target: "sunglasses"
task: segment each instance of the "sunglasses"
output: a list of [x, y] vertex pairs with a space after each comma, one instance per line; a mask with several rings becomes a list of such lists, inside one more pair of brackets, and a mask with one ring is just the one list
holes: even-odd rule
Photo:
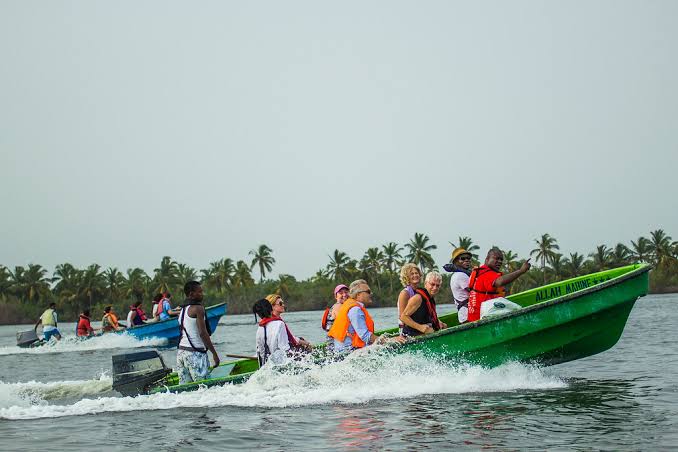
[[279, 301], [277, 302], [276, 303], [277, 306], [285, 307], [286, 305], [283, 301]]
[[471, 259], [471, 257], [469, 256], [463, 256], [458, 258], [460, 259], [458, 260], [465, 261], [470, 261]]
[[371, 290], [367, 289], [369, 290], [365, 290], [357, 292], [358, 293], [366, 293], [371, 295], [372, 291], [371, 293]]

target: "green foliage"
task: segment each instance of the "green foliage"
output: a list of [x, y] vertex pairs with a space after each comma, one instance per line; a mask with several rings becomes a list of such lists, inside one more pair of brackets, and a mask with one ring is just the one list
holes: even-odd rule
[[[410, 261], [428, 270], [438, 267], [430, 253], [437, 248], [426, 234], [418, 233], [403, 247], [394, 242], [368, 248], [359, 261], [336, 249], [330, 256], [328, 265], [306, 280], [298, 280], [292, 275], [281, 273], [277, 279], [266, 279], [275, 262], [270, 246], [262, 245], [250, 252], [251, 262], [226, 257], [210, 263], [208, 267], [199, 271], [164, 255], [151, 277], [141, 268], [127, 269], [124, 273], [115, 268], [102, 269], [97, 263], [81, 269], [67, 263], [57, 265], [51, 278], [41, 265], [16, 266], [13, 271], [0, 264], [0, 322], [33, 322], [49, 302], [55, 301], [63, 320], [74, 320], [82, 309], [89, 307], [97, 320], [106, 305], [112, 305], [122, 317], [136, 300], [144, 302], [149, 311], [151, 298], [160, 291], [174, 293], [173, 301], [178, 306], [183, 296], [183, 285], [190, 280], [201, 280], [205, 289], [206, 304], [227, 301], [231, 314], [250, 313], [253, 302], [271, 293], [280, 294], [288, 303], [290, 310], [306, 310], [321, 309], [333, 303], [332, 290], [337, 283], [347, 284], [358, 278], [366, 279], [373, 288], [375, 306], [394, 306], [400, 289], [399, 267]], [[678, 291], [678, 244], [660, 228], [650, 233], [650, 238], [641, 237], [627, 245], [618, 242], [612, 249], [601, 243], [589, 256], [575, 252], [564, 258], [554, 237], [546, 233], [534, 241], [538, 246], [530, 253], [541, 265], [516, 280], [508, 289], [512, 294], [548, 283], [635, 262], [646, 262], [655, 265], [649, 279], [652, 292]], [[518, 269], [525, 261], [512, 251], [504, 251], [504, 271], [510, 272]], [[449, 275], [445, 274], [442, 291], [437, 298], [441, 304], [450, 301]], [[480, 250], [469, 237], [459, 237], [458, 245], [470, 251]], [[260, 275], [257, 283], [253, 277], [252, 271], [256, 267]]]

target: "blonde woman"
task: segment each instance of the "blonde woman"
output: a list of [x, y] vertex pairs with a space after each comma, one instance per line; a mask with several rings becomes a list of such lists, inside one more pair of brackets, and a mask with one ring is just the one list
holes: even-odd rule
[[408, 300], [416, 294], [416, 290], [422, 278], [422, 274], [421, 271], [415, 263], [407, 263], [400, 269], [400, 280], [404, 288], [401, 291], [398, 296], [397, 304], [398, 308], [399, 328], [402, 334], [403, 323], [400, 319], [407, 305]]

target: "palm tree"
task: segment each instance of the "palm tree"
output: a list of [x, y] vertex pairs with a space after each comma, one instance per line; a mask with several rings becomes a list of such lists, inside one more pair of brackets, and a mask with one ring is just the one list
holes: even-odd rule
[[162, 259], [159, 267], [154, 269], [153, 288], [153, 292], [169, 292], [171, 288], [176, 287], [178, 282], [177, 273], [177, 263], [168, 256], [164, 256]]
[[610, 254], [611, 265], [612, 267], [627, 265], [629, 262], [631, 253], [629, 249], [623, 243], [618, 243], [615, 247]]
[[123, 288], [125, 283], [125, 279], [123, 274], [116, 268], [109, 267], [108, 269], [103, 272], [103, 276], [105, 283], [105, 287], [108, 300], [112, 303], [119, 301], [123, 292]]
[[335, 281], [347, 281], [351, 276], [349, 268], [351, 261], [347, 254], [335, 249], [332, 256], [327, 256], [330, 258], [330, 262], [327, 267], [328, 275], [330, 277]]
[[378, 276], [381, 270], [381, 263], [384, 258], [383, 252], [376, 247], [372, 247], [367, 250], [360, 263], [360, 266], [368, 281], [375, 280], [379, 292], [381, 289]]
[[236, 265], [232, 280], [234, 288], [247, 287], [251, 287], [255, 284], [251, 274], [251, 267], [241, 260], [239, 260]]
[[651, 258], [652, 252], [652, 245], [650, 241], [641, 235], [636, 242], [631, 241], [632, 248], [630, 257], [637, 262], [649, 262]]
[[394, 280], [393, 276], [396, 270], [396, 266], [401, 265], [402, 256], [400, 252], [404, 250], [395, 242], [390, 242], [382, 246], [383, 255], [382, 264], [382, 268], [385, 268], [388, 273], [389, 279], [389, 283], [391, 292], [393, 292], [393, 286]]
[[143, 301], [147, 291], [147, 286], [151, 280], [142, 268], [135, 268], [126, 270], [127, 276], [124, 286], [125, 296], [128, 298], [132, 298], [136, 301]]
[[54, 288], [54, 292], [62, 302], [73, 303], [78, 297], [83, 276], [83, 271], [75, 268], [72, 264], [67, 263], [57, 265], [53, 274], [52, 282], [57, 282]]
[[322, 282], [326, 281], [328, 278], [328, 271], [325, 269], [320, 268], [315, 274], [315, 275], [310, 278], [310, 281], [315, 283]]
[[0, 265], [0, 300], [3, 300], [13, 293], [11, 291], [13, 285], [12, 280], [12, 275], [8, 268], [3, 265]]
[[231, 258], [225, 258], [220, 260], [210, 263], [210, 268], [207, 270], [203, 270], [203, 279], [206, 285], [215, 289], [221, 294], [225, 289], [230, 289], [234, 273], [235, 273], [235, 267]]
[[198, 278], [197, 274], [195, 269], [186, 264], [178, 263], [176, 270], [176, 274], [177, 282], [182, 286], [186, 284], [187, 282], [197, 280]]
[[541, 260], [541, 264], [543, 276], [543, 283], [546, 284], [546, 261], [553, 258], [555, 254], [555, 250], [559, 250], [559, 246], [557, 244], [557, 240], [548, 234], [543, 234], [540, 239], [535, 239], [534, 241], [538, 246], [530, 252], [530, 256], [536, 255], [536, 260]]
[[594, 252], [588, 255], [592, 258], [591, 266], [592, 265], [595, 271], [601, 271], [609, 268], [611, 263], [611, 250], [605, 245], [599, 245]]
[[503, 265], [504, 265], [508, 272], [511, 272], [518, 268], [516, 267], [518, 256], [518, 255], [514, 253], [510, 250], [507, 251], [503, 253], [504, 257]]
[[13, 275], [13, 288], [16, 295], [23, 301], [27, 301], [31, 302], [40, 301], [48, 294], [50, 290], [49, 279], [45, 277], [48, 271], [38, 264], [29, 264], [27, 269], [21, 266], [16, 266]]
[[296, 279], [292, 275], [286, 274], [280, 274], [278, 278], [278, 283], [275, 292], [279, 295], [284, 299], [288, 298], [290, 294], [290, 288], [292, 284], [296, 282]]
[[432, 244], [430, 246], [428, 243], [430, 239], [427, 235], [420, 233], [415, 233], [414, 238], [407, 244], [405, 246], [409, 251], [407, 258], [408, 262], [413, 262], [421, 268], [430, 269], [435, 269], [435, 262], [429, 251], [437, 249], [437, 246]]
[[80, 297], [87, 300], [87, 307], [91, 308], [93, 300], [96, 298], [103, 297], [105, 293], [106, 285], [106, 281], [102, 272], [100, 272], [101, 267], [97, 264], [91, 264], [83, 273], [79, 293]]
[[473, 252], [480, 250], [479, 246], [475, 245], [470, 237], [465, 236], [463, 237], [459, 236], [458, 239], [459, 246], [451, 242], [447, 242], [454, 248], [462, 248], [471, 253], [473, 258], [476, 260], [478, 259], [478, 254]]
[[569, 259], [566, 258], [564, 267], [567, 273], [570, 277], [574, 277], [578, 276], [583, 272], [584, 264], [584, 256], [579, 254], [580, 253], [570, 253]]
[[556, 281], [559, 281], [565, 273], [564, 270], [567, 260], [562, 258], [563, 255], [560, 253], [554, 253], [549, 260], [551, 266], [551, 270], [554, 277]]
[[275, 264], [275, 260], [271, 254], [273, 250], [265, 244], [261, 244], [256, 250], [251, 250], [248, 254], [253, 256], [251, 264], [251, 268], [253, 269], [255, 265], [258, 265], [260, 273], [260, 283], [263, 282], [266, 272], [271, 272], [273, 264]]
[[660, 264], [667, 258], [672, 256], [672, 238], [665, 233], [661, 228], [650, 233], [651, 237], [650, 240], [651, 242], [650, 247], [656, 264]]

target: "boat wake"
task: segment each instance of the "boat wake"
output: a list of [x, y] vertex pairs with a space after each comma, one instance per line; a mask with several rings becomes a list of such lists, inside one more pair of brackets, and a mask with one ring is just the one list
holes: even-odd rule
[[139, 339], [126, 334], [107, 334], [84, 340], [74, 336], [65, 336], [59, 341], [51, 341], [44, 345], [31, 348], [22, 348], [15, 346], [10, 346], [0, 347], [0, 355], [64, 353], [97, 350], [124, 349], [146, 347], [161, 347], [167, 345], [167, 340], [161, 338]]
[[26, 408], [47, 405], [49, 400], [55, 400], [71, 398], [80, 398], [104, 393], [111, 390], [112, 380], [110, 376], [103, 374], [97, 379], [73, 381], [39, 382], [34, 381], [15, 383], [5, 383], [0, 381], [0, 409], [20, 407]]
[[544, 390], [567, 387], [567, 383], [561, 378], [548, 374], [541, 368], [512, 363], [492, 369], [465, 365], [456, 366], [447, 362], [438, 362], [422, 356], [404, 354], [392, 356], [366, 353], [356, 353], [342, 361], [322, 366], [306, 363], [282, 369], [265, 366], [244, 384], [209, 388], [178, 394], [164, 393], [131, 397], [103, 397], [80, 400], [70, 405], [51, 405], [43, 399], [37, 403], [0, 407], [0, 419], [16, 420], [85, 415], [106, 412], [123, 412], [145, 410], [162, 410], [189, 407], [282, 407], [333, 404], [351, 404], [367, 402], [371, 400], [412, 398], [427, 394], [457, 394], [483, 392], [511, 392], [519, 390]]

